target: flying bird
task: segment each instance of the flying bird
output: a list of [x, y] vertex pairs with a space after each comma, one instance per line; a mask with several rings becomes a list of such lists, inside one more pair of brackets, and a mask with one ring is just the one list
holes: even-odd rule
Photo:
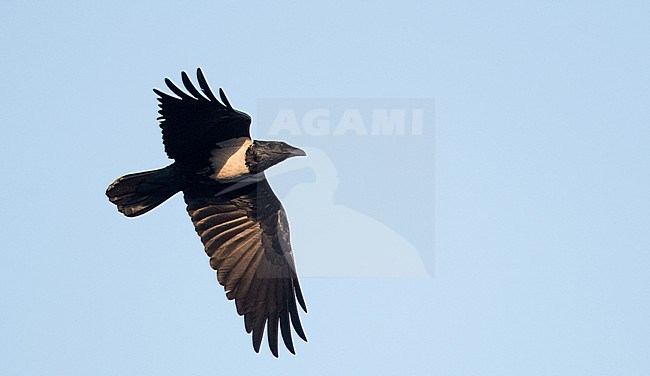
[[277, 358], [279, 332], [287, 349], [295, 355], [291, 326], [300, 338], [307, 341], [299, 316], [297, 305], [307, 312], [297, 275], [290, 240], [289, 226], [285, 210], [267, 182], [264, 170], [291, 157], [306, 155], [304, 151], [283, 142], [252, 140], [250, 133], [251, 116], [233, 108], [222, 89], [218, 90], [221, 101], [216, 98], [199, 67], [197, 75], [200, 92], [183, 71], [181, 76], [186, 92], [166, 78], [165, 83], [174, 95], [154, 89], [159, 103], [160, 125], [165, 152], [175, 162], [161, 169], [125, 175], [114, 181], [105, 193], [119, 211], [128, 217], [135, 217], [150, 211], [177, 193], [182, 192], [190, 217], [210, 259], [210, 265], [216, 272], [218, 281], [225, 289], [227, 298], [235, 301], [237, 313], [244, 317], [246, 333], [252, 333], [253, 350], [259, 352], [265, 328], [270, 349]]

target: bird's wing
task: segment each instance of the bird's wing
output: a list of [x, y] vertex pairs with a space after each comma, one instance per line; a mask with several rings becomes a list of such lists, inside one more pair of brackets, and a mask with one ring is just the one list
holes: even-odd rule
[[303, 340], [307, 340], [300, 322], [296, 300], [305, 312], [307, 311], [297, 276], [290, 242], [289, 229], [285, 211], [266, 180], [262, 179], [242, 186], [220, 184], [216, 183], [190, 186], [184, 192], [188, 212], [210, 258], [210, 266], [217, 271], [218, 282], [224, 286], [227, 298], [235, 301], [238, 314], [243, 316], [247, 333], [252, 333], [253, 348], [258, 353], [266, 325], [269, 346], [274, 356], [278, 357], [278, 325], [284, 342], [289, 351], [295, 354], [292, 339], [290, 324]]
[[187, 92], [180, 89], [170, 80], [166, 78], [165, 82], [169, 88], [176, 96], [169, 95], [157, 89], [153, 90], [158, 96], [160, 110], [158, 119], [160, 123], [166, 153], [169, 157], [178, 161], [207, 160], [210, 152], [217, 143], [234, 138], [243, 137], [250, 137], [250, 128], [251, 120], [250, 116], [233, 108], [222, 90], [219, 91], [222, 103], [213, 94], [200, 68], [198, 68], [197, 75], [200, 91], [194, 86], [185, 72], [181, 74], [183, 83]]

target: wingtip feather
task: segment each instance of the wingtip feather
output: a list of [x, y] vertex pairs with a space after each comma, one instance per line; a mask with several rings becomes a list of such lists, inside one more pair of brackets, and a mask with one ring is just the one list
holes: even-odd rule
[[228, 108], [233, 109], [232, 105], [231, 105], [226, 96], [225, 93], [221, 87], [219, 90], [220, 97], [222, 101]]
[[215, 96], [210, 88], [204, 75], [200, 67], [198, 68], [197, 69], [197, 76], [200, 88], [201, 88], [202, 92], [206, 95], [209, 100], [213, 102], [218, 103], [218, 102]]
[[196, 88], [185, 71], [182, 71], [181, 74], [182, 81], [185, 87], [196, 99], [201, 100], [206, 100], [206, 99]]

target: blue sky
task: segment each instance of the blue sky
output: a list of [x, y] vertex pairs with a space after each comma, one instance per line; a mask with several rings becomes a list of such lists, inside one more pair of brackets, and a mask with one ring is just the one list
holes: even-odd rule
[[[397, 2], [393, 4], [366, 1], [266, 2], [55, 2], [4, 1], [0, 6], [0, 64], [2, 68], [0, 162], [3, 174], [0, 190], [0, 373], [9, 375], [282, 374], [545, 375], [647, 375], [650, 370], [650, 252], [650, 173], [650, 64], [648, 2]], [[148, 215], [133, 220], [121, 217], [103, 195], [107, 185], [122, 174], [165, 166], [152, 87], [162, 88], [164, 76], [179, 82], [181, 69], [191, 72], [202, 66], [213, 87], [224, 87], [234, 106], [254, 116], [254, 137], [285, 139], [314, 151], [305, 160], [289, 160], [270, 174], [271, 183], [286, 204], [297, 261], [309, 313], [302, 318], [310, 343], [298, 343], [296, 358], [283, 350], [276, 360], [265, 347], [256, 355], [231, 302], [225, 299], [178, 195]], [[284, 103], [300, 114], [315, 107], [331, 109], [337, 123], [341, 99], [364, 112], [380, 100], [392, 100], [406, 110], [416, 99], [433, 100], [434, 110], [421, 135], [373, 137], [352, 132], [341, 135], [269, 134], [268, 104]], [[408, 269], [405, 276], [387, 277], [363, 261], [393, 251], [397, 261], [407, 252], [418, 257], [429, 278]], [[341, 273], [353, 258], [360, 266]]]

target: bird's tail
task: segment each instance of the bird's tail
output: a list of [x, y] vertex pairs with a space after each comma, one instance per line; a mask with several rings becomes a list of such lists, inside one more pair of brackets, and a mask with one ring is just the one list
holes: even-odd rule
[[177, 172], [173, 164], [161, 169], [125, 175], [114, 181], [107, 189], [106, 194], [111, 202], [117, 206], [118, 211], [129, 217], [133, 217], [141, 215], [153, 209], [181, 190], [183, 185], [183, 176]]

